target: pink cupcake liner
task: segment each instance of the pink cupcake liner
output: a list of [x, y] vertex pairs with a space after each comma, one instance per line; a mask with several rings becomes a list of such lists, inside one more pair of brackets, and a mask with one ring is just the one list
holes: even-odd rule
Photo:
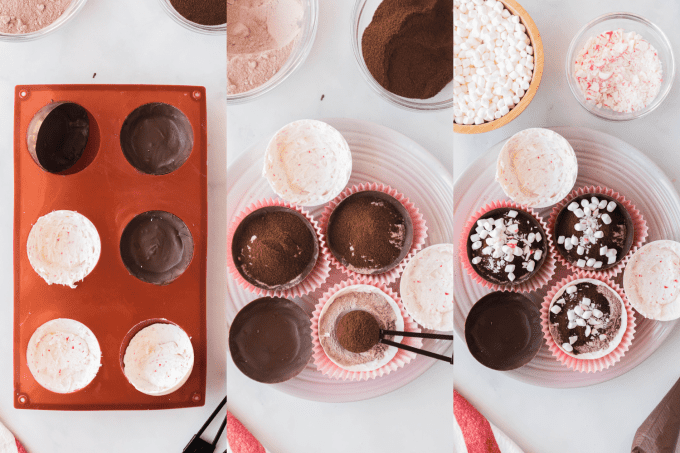
[[[567, 277], [552, 287], [544, 298], [540, 311], [542, 328], [546, 342], [551, 352], [556, 359], [573, 370], [586, 373], [602, 371], [619, 361], [629, 349], [633, 339], [636, 325], [635, 316], [622, 288], [601, 273], [597, 273], [590, 271], [581, 271]], [[624, 303], [627, 315], [627, 326], [620, 343], [614, 350], [605, 356], [597, 359], [578, 359], [568, 355], [556, 344], [549, 330], [549, 312], [550, 304], [556, 293], [564, 286], [572, 281], [584, 278], [598, 280], [605, 283], [619, 295]]]
[[[359, 372], [346, 370], [338, 366], [329, 359], [320, 343], [318, 327], [321, 311], [332, 295], [349, 286], [363, 284], [374, 286], [393, 298], [399, 307], [404, 321], [404, 332], [421, 332], [417, 324], [406, 311], [398, 295], [382, 283], [372, 282], [365, 278], [346, 280], [336, 285], [323, 294], [312, 315], [312, 322], [313, 360], [318, 370], [332, 379], [353, 380], [367, 380], [386, 375], [404, 366], [417, 357], [415, 353], [399, 349], [394, 357], [386, 364], [376, 370]], [[422, 348], [422, 338], [402, 337], [402, 344], [418, 348]]]
[[[280, 199], [271, 199], [267, 200], [259, 200], [251, 204], [242, 211], [235, 215], [228, 229], [227, 236], [227, 266], [230, 273], [240, 286], [253, 293], [261, 296], [290, 298], [309, 294], [323, 285], [330, 274], [330, 266], [326, 256], [328, 252], [325, 243], [325, 237], [322, 233], [318, 224], [308, 212], [297, 206]], [[311, 224], [315, 231], [319, 245], [319, 254], [315, 266], [305, 279], [293, 287], [282, 290], [269, 290], [256, 287], [242, 277], [237, 268], [232, 255], [232, 244], [235, 231], [246, 216], [262, 207], [277, 206], [289, 208], [303, 215]]]
[[[598, 274], [612, 279], [621, 272], [634, 253], [643, 245], [648, 235], [648, 228], [646, 222], [639, 211], [635, 208], [634, 204], [623, 196], [611, 189], [599, 186], [590, 186], [575, 189], [560, 202], [554, 206], [549, 218], [548, 223], [551, 233], [551, 238], [555, 229], [555, 225], [559, 212], [576, 197], [587, 194], [592, 194], [596, 196], [600, 194], [608, 196], [614, 199], [626, 209], [630, 216], [634, 227], [634, 237], [633, 242], [629, 251], [617, 265], [609, 269], [603, 270], [591, 270]], [[573, 272], [583, 271], [583, 269], [568, 261], [564, 258], [557, 248], [557, 244], [551, 242], [552, 245], [551, 252], [559, 262]]]
[[352, 194], [364, 191], [377, 191], [385, 193], [391, 196], [400, 202], [408, 212], [411, 218], [413, 226], [413, 240], [409, 252], [399, 264], [389, 271], [379, 274], [361, 274], [351, 270], [342, 265], [338, 259], [326, 248], [326, 258], [337, 268], [351, 278], [358, 279], [365, 279], [372, 283], [381, 283], [386, 285], [392, 283], [398, 279], [409, 260], [415, 256], [417, 252], [421, 250], [427, 237], [427, 227], [424, 218], [415, 205], [406, 197], [389, 186], [383, 184], [371, 183], [363, 183], [365, 184], [355, 185], [346, 189], [326, 206], [321, 218], [321, 231], [325, 238], [327, 231], [328, 222], [331, 214], [340, 202]]
[[[511, 291], [525, 293], [537, 290], [544, 286], [548, 283], [555, 273], [556, 263], [552, 251], [553, 247], [552, 242], [552, 234], [544, 220], [531, 208], [525, 205], [520, 205], [512, 201], [502, 200], [487, 204], [479, 210], [466, 222], [459, 239], [459, 254], [463, 268], [467, 271], [468, 275], [476, 282], [484, 287], [488, 287], [493, 291]], [[467, 252], [467, 243], [470, 231], [474, 228], [478, 219], [487, 213], [498, 208], [512, 208], [524, 211], [531, 215], [536, 219], [543, 229], [547, 240], [546, 257], [542, 265], [534, 275], [525, 282], [517, 284], [496, 284], [483, 279], [474, 269], [469, 259]]]

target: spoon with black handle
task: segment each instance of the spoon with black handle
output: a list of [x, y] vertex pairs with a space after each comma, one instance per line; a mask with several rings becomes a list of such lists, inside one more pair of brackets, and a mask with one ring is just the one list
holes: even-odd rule
[[413, 347], [386, 339], [385, 336], [389, 335], [394, 336], [413, 337], [431, 339], [448, 340], [453, 341], [453, 335], [412, 332], [405, 332], [380, 329], [379, 342], [388, 345], [429, 357], [447, 362], [453, 365], [453, 357], [444, 356], [433, 352]]

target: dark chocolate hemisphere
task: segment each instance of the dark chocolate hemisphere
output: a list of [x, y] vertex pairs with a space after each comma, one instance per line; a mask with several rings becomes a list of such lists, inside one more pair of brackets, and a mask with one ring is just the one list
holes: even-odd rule
[[[632, 246], [634, 238], [634, 227], [630, 215], [624, 207], [613, 198], [603, 194], [596, 193], [581, 195], [567, 202], [557, 216], [553, 233], [553, 242], [562, 257], [575, 266], [579, 259], [587, 260], [593, 258], [602, 262], [602, 267], [598, 269], [587, 265], [581, 268], [585, 270], [605, 270], [616, 266], [626, 255]], [[609, 215], [612, 221], [608, 225], [598, 219], [599, 230], [604, 234], [589, 250], [585, 250], [583, 255], [578, 255], [578, 247], [574, 246], [571, 250], [566, 250], [564, 244], [559, 244], [557, 239], [561, 236], [568, 238], [575, 236], [580, 240], [584, 235], [584, 231], [577, 231], [573, 228], [581, 220], [568, 210], [568, 206], [573, 202], [577, 202], [582, 209], [581, 201], [585, 199], [590, 201], [592, 197], [609, 202], [613, 201], [617, 204], [613, 212], [608, 212], [605, 208], [603, 212]], [[611, 249], [615, 249], [617, 253], [615, 262], [607, 265], [607, 257], [600, 255], [600, 249], [603, 245]]]
[[124, 265], [132, 275], [145, 282], [161, 285], [168, 284], [180, 276], [186, 269], [190, 263], [193, 256], [193, 239], [187, 226], [179, 217], [164, 211], [148, 211], [133, 218], [123, 231], [120, 242], [120, 252]]
[[35, 115], [28, 127], [27, 140], [29, 152], [38, 165], [46, 171], [52, 173], [60, 173], [69, 169], [75, 165], [83, 154], [89, 138], [89, 120], [87, 111], [78, 104], [68, 102], [46, 105]]
[[164, 175], [176, 170], [183, 165], [191, 153], [194, 139], [192, 127], [186, 116], [179, 110], [171, 105], [160, 103], [150, 103], [140, 106], [127, 116], [122, 126], [120, 134], [120, 142], [123, 153], [130, 164], [143, 173], [155, 175]]
[[309, 316], [295, 303], [287, 299], [264, 297], [251, 302], [239, 311], [232, 324], [229, 333], [229, 349], [235, 364], [247, 377], [262, 383], [280, 383], [293, 378], [303, 370], [312, 356], [311, 322]]
[[413, 225], [409, 213], [403, 205], [393, 197], [385, 193], [377, 191], [363, 191], [348, 196], [337, 205], [329, 217], [327, 231], [327, 242], [330, 251], [342, 265], [356, 272], [364, 274], [375, 274], [387, 272], [399, 264], [409, 253], [413, 239]]
[[505, 371], [519, 368], [532, 360], [542, 345], [542, 332], [539, 307], [526, 297], [518, 293], [497, 291], [488, 294], [479, 300], [472, 308], [466, 319], [465, 328], [465, 339], [469, 350], [475, 359], [490, 369]]
[[300, 283], [313, 269], [319, 256], [319, 245], [315, 230], [305, 216], [290, 208], [279, 206], [269, 206], [258, 209], [247, 215], [237, 227], [232, 240], [232, 256], [237, 270], [245, 280], [259, 288], [271, 290], [276, 289], [287, 289]]
[[[493, 218], [497, 219], [503, 216], [504, 220], [508, 220], [507, 213], [511, 211], [517, 211], [518, 229], [518, 234], [526, 237], [531, 233], [541, 233], [542, 241], [531, 243], [532, 256], [538, 249], [542, 252], [541, 257], [536, 264], [532, 272], [521, 266], [521, 260], [516, 258], [511, 262], [507, 262], [501, 257], [497, 258], [484, 254], [483, 250], [487, 245], [484, 239], [481, 248], [473, 251], [471, 237], [476, 233], [477, 223], [475, 222], [470, 230], [466, 244], [468, 258], [472, 267], [479, 276], [492, 284], [513, 285], [522, 283], [530, 279], [542, 266], [548, 254], [547, 235], [538, 221], [530, 214], [519, 209], [503, 207], [491, 210], [476, 220]], [[507, 264], [515, 264], [514, 272], [515, 280], [511, 281], [507, 278], [507, 273], [503, 270]], [[477, 264], [472, 263], [475, 257], [479, 257], [482, 261]]]

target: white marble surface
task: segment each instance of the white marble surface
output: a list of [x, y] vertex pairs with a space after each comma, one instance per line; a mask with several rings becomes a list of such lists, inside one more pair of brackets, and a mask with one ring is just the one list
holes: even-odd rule
[[[515, 381], [502, 373], [490, 370], [477, 363], [469, 353], [463, 341], [455, 341], [455, 387], [497, 426], [501, 428], [527, 452], [629, 452], [635, 431], [680, 376], [680, 368], [677, 364], [677, 352], [680, 347], [680, 330], [676, 329], [667, 340], [649, 359], [627, 374], [608, 382], [582, 389], [558, 390], [535, 387]], [[599, 15], [613, 11], [630, 11], [640, 14], [658, 25], [667, 35], [672, 43], [676, 59], [680, 56], [680, 30], [677, 26], [677, 19], [680, 15], [680, 3], [668, 1], [644, 2], [628, 0], [569, 0], [519, 0], [522, 5], [534, 19], [541, 34], [546, 57], [546, 64], [541, 85], [535, 98], [526, 111], [510, 124], [498, 130], [477, 136], [454, 135], [454, 177], [459, 176], [485, 149], [525, 128], [551, 126], [582, 126], [605, 132], [623, 139], [644, 152], [663, 169], [679, 191], [680, 160], [677, 153], [677, 144], [680, 138], [680, 88], [677, 81], [668, 97], [659, 109], [645, 118], [625, 123], [611, 123], [600, 120], [586, 112], [577, 102], [569, 90], [564, 71], [566, 52], [571, 39], [584, 24]]]
[[[228, 358], [228, 408], [274, 453], [351, 452], [392, 453], [448, 453], [452, 451], [452, 367], [444, 363], [436, 364], [421, 377], [393, 393], [363, 402], [331, 404], [298, 399], [247, 379]], [[273, 133], [288, 122], [303, 118], [346, 117], [369, 120], [397, 130], [419, 143], [439, 159], [446, 168], [452, 167], [451, 140], [451, 110], [432, 114], [410, 112], [391, 105], [374, 94], [362, 78], [350, 47], [350, 20], [353, 1], [321, 0], [319, 31], [310, 55], [301, 68], [274, 91], [248, 104], [228, 106], [228, 163], [232, 162], [250, 146]]]
[[[0, 231], [4, 238], [0, 243], [0, 364], [0, 418], [16, 435], [32, 453], [180, 452], [225, 394], [226, 366], [226, 333], [224, 323], [224, 260], [226, 213], [226, 154], [225, 150], [226, 80], [225, 36], [211, 37], [190, 32], [170, 19], [156, 0], [90, 0], [78, 16], [58, 31], [44, 38], [26, 43], [0, 43], [2, 66], [0, 80], [0, 206], [7, 215], [0, 220]], [[207, 401], [205, 407], [159, 411], [62, 412], [17, 410], [13, 408], [12, 333], [13, 307], [12, 260], [13, 160], [13, 124], [14, 86], [18, 84], [44, 84], [86, 84], [90, 83], [109, 84], [129, 83], [202, 85], [206, 87], [208, 98], [208, 143], [209, 241], [207, 287], [208, 346]], [[224, 451], [227, 442], [224, 435], [217, 451]]]

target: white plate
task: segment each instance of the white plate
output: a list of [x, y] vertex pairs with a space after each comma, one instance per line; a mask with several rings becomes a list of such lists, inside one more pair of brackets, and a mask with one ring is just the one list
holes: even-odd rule
[[[603, 185], [617, 191], [633, 202], [645, 219], [649, 228], [648, 242], [661, 239], [680, 240], [680, 198], [666, 175], [644, 154], [627, 143], [607, 134], [583, 128], [556, 127], [551, 129], [565, 137], [575, 150], [579, 165], [579, 170], [575, 188], [591, 185]], [[619, 362], [605, 370], [595, 373], [581, 373], [570, 369], [556, 360], [544, 343], [537, 356], [528, 364], [521, 368], [506, 373], [512, 378], [538, 386], [561, 388], [583, 387], [606, 381], [626, 373], [649, 357], [661, 344], [670, 333], [676, 322], [659, 322], [646, 319], [636, 313], [636, 332], [630, 349]], [[494, 180], [497, 157], [505, 140], [491, 148], [468, 168], [454, 184], [454, 230], [460, 234], [466, 221], [478, 209], [492, 201], [506, 198], [500, 186]], [[475, 283], [462, 268], [459, 260], [454, 260], [454, 329], [460, 340], [464, 342], [464, 322], [473, 304], [490, 291]], [[555, 275], [548, 285], [527, 295], [539, 305], [550, 287], [567, 275], [567, 271], [558, 263]], [[553, 207], [537, 210], [546, 221]], [[454, 242], [454, 255], [458, 256], [458, 237]], [[622, 274], [616, 280], [620, 285]]]
[[[352, 151], [353, 167], [349, 185], [367, 182], [383, 183], [391, 186], [412, 200], [424, 216], [428, 229], [428, 237], [425, 245], [453, 242], [453, 180], [451, 174], [427, 151], [412, 140], [393, 130], [373, 123], [351, 119], [323, 119], [340, 131], [347, 141]], [[414, 380], [430, 368], [437, 360], [418, 355], [414, 361], [386, 376], [367, 381], [345, 381], [332, 379], [320, 374], [312, 360], [298, 377], [273, 386], [286, 393], [306, 399], [328, 402], [340, 402], [357, 401], [376, 397], [393, 391]], [[264, 139], [241, 155], [228, 170], [227, 216], [229, 220], [255, 200], [276, 196], [261, 174], [265, 149], [270, 137]], [[227, 278], [227, 322], [229, 326], [240, 309], [257, 297], [240, 287], [229, 274]], [[294, 299], [311, 315], [319, 297], [329, 288], [345, 278], [341, 272], [333, 267], [329, 280], [320, 289], [309, 295]], [[423, 347], [436, 353], [452, 355], [452, 343], [440, 340], [423, 340]], [[318, 221], [323, 210], [323, 205], [310, 211]], [[399, 279], [391, 288], [398, 291]]]

